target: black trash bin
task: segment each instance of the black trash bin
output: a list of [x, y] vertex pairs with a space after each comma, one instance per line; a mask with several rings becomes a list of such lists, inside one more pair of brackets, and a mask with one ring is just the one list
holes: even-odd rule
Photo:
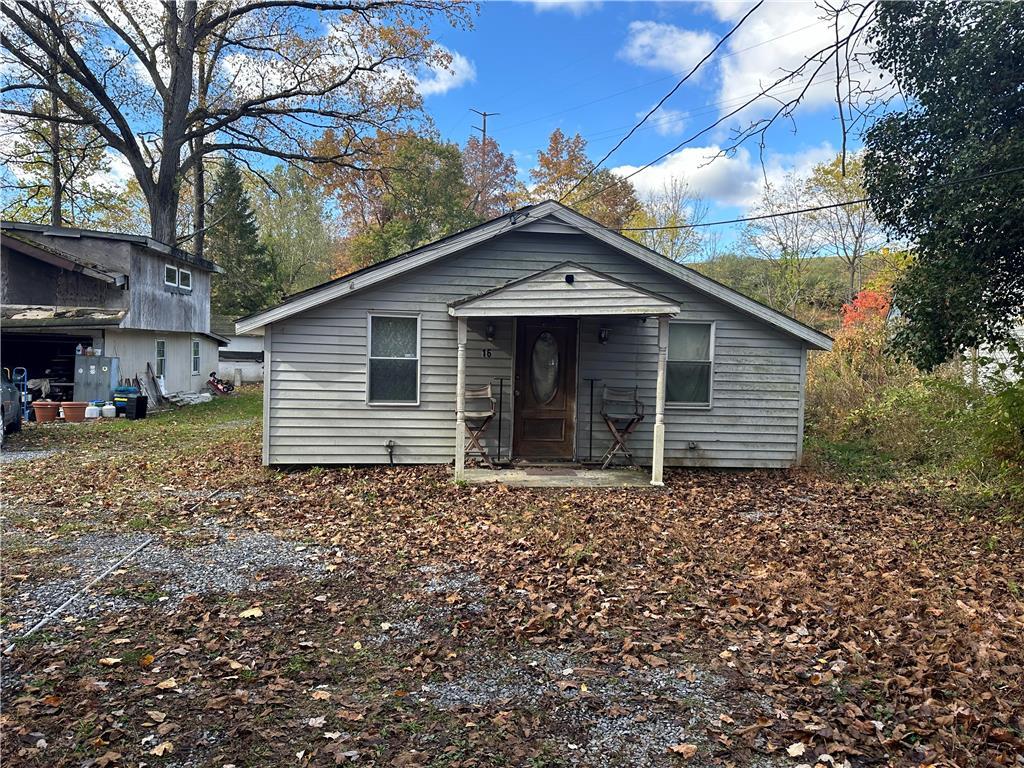
[[127, 419], [142, 419], [146, 418], [148, 400], [147, 396], [138, 394], [132, 394], [128, 396], [125, 408], [125, 415]]

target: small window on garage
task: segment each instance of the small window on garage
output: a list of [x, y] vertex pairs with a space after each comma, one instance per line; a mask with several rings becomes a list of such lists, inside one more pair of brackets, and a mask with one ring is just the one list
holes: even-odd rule
[[182, 290], [190, 291], [192, 287], [191, 278], [192, 276], [190, 270], [182, 269], [178, 269], [178, 285]]
[[200, 344], [198, 340], [193, 339], [191, 343], [192, 361], [192, 375], [199, 375], [201, 367]]
[[156, 364], [156, 376], [165, 376], [166, 360], [166, 344], [165, 340], [159, 339], [156, 342], [155, 354]]
[[174, 265], [166, 264], [165, 267], [165, 285], [177, 287], [178, 285], [178, 270]]

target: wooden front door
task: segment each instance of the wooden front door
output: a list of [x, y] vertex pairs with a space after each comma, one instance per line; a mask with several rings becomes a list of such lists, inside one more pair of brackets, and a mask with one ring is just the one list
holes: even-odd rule
[[517, 327], [513, 450], [516, 458], [531, 460], [572, 460], [574, 455], [577, 351], [577, 320], [568, 318], [520, 318]]

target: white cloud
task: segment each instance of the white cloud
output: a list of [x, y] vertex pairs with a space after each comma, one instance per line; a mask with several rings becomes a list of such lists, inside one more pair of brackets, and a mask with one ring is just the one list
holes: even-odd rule
[[597, 8], [602, 4], [600, 0], [533, 0], [532, 5], [537, 12], [542, 12], [554, 10], [566, 11], [577, 17]]
[[[788, 171], [804, 177], [817, 164], [834, 158], [837, 152], [828, 142], [790, 154], [770, 154], [765, 157], [763, 169], [759, 159], [743, 146], [730, 156], [719, 156], [721, 148], [716, 145], [684, 148], [657, 164], [636, 174], [631, 180], [641, 197], [661, 190], [673, 177], [685, 181], [691, 189], [712, 204], [748, 208], [758, 200], [763, 190], [766, 176], [770, 182], [777, 183]], [[625, 176], [637, 170], [637, 166], [624, 165], [611, 169], [614, 174]]]
[[[685, 120], [683, 119], [685, 112], [668, 108], [663, 106], [653, 115], [648, 120], [644, 127], [650, 126], [658, 134], [664, 136], [677, 135], [681, 133], [685, 125]], [[649, 110], [636, 113], [637, 118], [643, 118]]]
[[118, 152], [108, 149], [105, 154], [109, 165], [108, 169], [95, 174], [88, 180], [93, 184], [118, 188], [124, 187], [128, 180], [134, 178], [134, 174], [127, 160]]
[[687, 72], [714, 46], [716, 39], [710, 32], [688, 30], [673, 25], [651, 21], [633, 21], [629, 25], [627, 38], [618, 56], [638, 66], [667, 70], [679, 74]]
[[425, 75], [417, 78], [416, 85], [418, 92], [423, 96], [443, 94], [449, 91], [475, 81], [476, 77], [476, 70], [472, 61], [462, 54], [445, 48], [445, 52], [451, 56], [451, 61], [448, 67], [438, 66], [431, 66]]
[[[770, 85], [817, 54], [819, 60], [828, 55], [819, 53], [834, 44], [836, 32], [833, 19], [828, 18], [814, 0], [799, 0], [775, 6], [766, 5], [756, 11], [727, 41], [725, 53], [720, 60], [720, 97], [724, 102], [722, 112], [736, 108], [761, 89]], [[831, 57], [818, 76], [823, 82], [811, 88], [802, 102], [809, 107], [818, 107], [834, 101], [835, 62]], [[731, 0], [710, 0], [710, 7], [720, 20], [734, 25], [748, 10], [753, 3]], [[849, 65], [855, 80], [878, 85], [877, 74], [868, 61], [866, 48], [862, 46], [853, 52], [857, 58]], [[779, 86], [781, 99], [793, 98], [817, 65], [813, 63], [802, 77]], [[851, 29], [857, 16], [852, 10], [841, 14], [839, 28], [841, 36]], [[752, 107], [751, 112], [762, 112], [769, 108], [778, 109], [779, 103], [762, 98], [760, 108]]]

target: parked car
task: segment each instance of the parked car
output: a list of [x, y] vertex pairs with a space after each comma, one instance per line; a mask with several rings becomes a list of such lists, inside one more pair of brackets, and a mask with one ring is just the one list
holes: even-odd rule
[[7, 370], [5, 368], [2, 372], [2, 382], [0, 386], [2, 397], [0, 397], [0, 411], [2, 411], [2, 431], [4, 435], [20, 431], [22, 418], [21, 405], [21, 394], [13, 382]]

